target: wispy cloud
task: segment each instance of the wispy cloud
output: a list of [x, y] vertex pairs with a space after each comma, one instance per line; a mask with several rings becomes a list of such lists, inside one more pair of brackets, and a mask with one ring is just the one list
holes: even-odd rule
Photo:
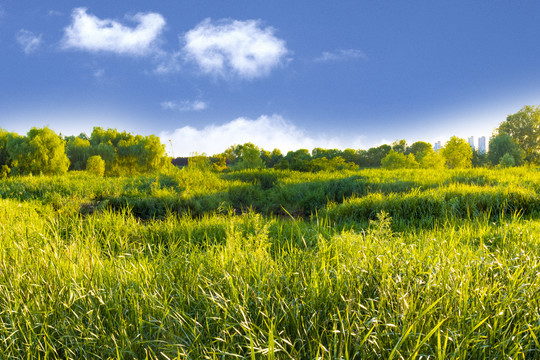
[[42, 34], [37, 35], [30, 31], [24, 29], [20, 29], [16, 36], [16, 39], [25, 54], [29, 54], [37, 50], [40, 46], [42, 42]]
[[93, 72], [93, 75], [96, 79], [100, 79], [104, 77], [105, 75], [105, 70], [103, 69], [98, 69]]
[[55, 10], [49, 10], [48, 15], [51, 16], [62, 16], [64, 15], [61, 11]]
[[260, 21], [254, 20], [241, 21], [237, 20], [222, 20], [214, 24], [210, 19], [206, 19], [194, 28], [186, 33], [184, 38], [185, 42], [184, 50], [188, 60], [195, 62], [204, 73], [226, 77], [233, 74], [242, 78], [251, 79], [268, 75], [271, 70], [280, 64], [283, 58], [287, 53], [285, 42], [274, 35], [274, 29], [270, 27], [263, 27]]
[[163, 51], [158, 53], [155, 57], [156, 66], [153, 72], [159, 75], [168, 75], [174, 73], [178, 73], [182, 68], [181, 62], [183, 53], [179, 52], [168, 53]]
[[367, 60], [366, 54], [360, 50], [354, 49], [341, 49], [331, 52], [323, 52], [320, 56], [315, 59], [316, 62], [338, 62], [352, 60]]
[[166, 23], [165, 19], [158, 13], [138, 13], [133, 16], [125, 17], [129, 20], [138, 23], [135, 27], [126, 26], [115, 20], [107, 19], [100, 19], [94, 15], [88, 14], [86, 8], [75, 8], [72, 14], [72, 23], [64, 29], [64, 36], [62, 43], [64, 48], [68, 48], [93, 52], [110, 52], [123, 55], [147, 55], [156, 50], [159, 36], [163, 30]]
[[220, 153], [232, 145], [251, 142], [262, 148], [269, 150], [277, 148], [284, 152], [305, 148], [310, 150], [316, 147], [335, 148], [359, 148], [361, 137], [353, 138], [347, 140], [328, 137], [313, 137], [308, 135], [305, 130], [298, 127], [278, 115], [262, 116], [254, 120], [243, 118], [239, 118], [221, 125], [210, 125], [200, 129], [188, 126], [177, 129], [173, 132], [161, 132], [160, 137], [163, 143], [172, 142], [175, 156], [187, 156], [194, 151], [203, 152], [210, 155]]
[[171, 110], [184, 112], [193, 111], [200, 111], [204, 110], [208, 107], [208, 103], [198, 100], [193, 101], [185, 100], [180, 102], [172, 101], [165, 101], [161, 103], [161, 108], [165, 110]]

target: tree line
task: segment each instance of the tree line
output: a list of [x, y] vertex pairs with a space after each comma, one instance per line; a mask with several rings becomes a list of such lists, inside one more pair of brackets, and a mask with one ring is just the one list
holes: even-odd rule
[[25, 175], [32, 174], [59, 175], [64, 174], [69, 170], [87, 170], [98, 175], [130, 175], [146, 173], [160, 170], [170, 165], [170, 158], [166, 155], [165, 147], [156, 135], [142, 136], [124, 132], [120, 132], [115, 129], [104, 129], [96, 126], [89, 137], [83, 133], [78, 136], [69, 136], [63, 137], [47, 127], [43, 128], [32, 128], [24, 137], [15, 133], [0, 129], [0, 177], [5, 177], [9, 175]]
[[222, 153], [208, 157], [204, 155], [195, 154], [188, 158], [173, 158], [173, 164], [181, 167], [185, 166], [206, 169], [211, 168], [216, 171], [237, 170], [252, 168], [265, 168], [286, 169], [309, 172], [382, 167], [387, 169], [410, 168], [452, 169], [491, 166], [506, 167], [522, 165], [526, 163], [540, 164], [540, 107], [525, 106], [517, 113], [509, 116], [494, 132], [489, 142], [489, 151], [484, 153], [472, 148], [466, 140], [454, 136], [448, 140], [442, 149], [435, 151], [430, 143], [419, 141], [408, 146], [406, 140], [398, 140], [391, 144], [385, 144], [365, 150], [345, 149], [346, 150], [314, 148], [311, 152], [307, 149], [300, 149], [283, 155], [279, 149], [275, 149], [271, 152], [260, 148], [251, 143], [232, 146]]
[[251, 143], [231, 146], [222, 153], [211, 156], [196, 154], [187, 158], [170, 159], [166, 154], [165, 147], [156, 135], [143, 136], [95, 126], [89, 138], [84, 132], [78, 136], [62, 136], [47, 128], [32, 128], [25, 137], [0, 129], [0, 178], [10, 175], [43, 174], [48, 175], [63, 174], [69, 170], [84, 170], [100, 175], [133, 175], [163, 170], [172, 164], [181, 167], [208, 169], [219, 171], [265, 168], [286, 169], [308, 172], [349, 170], [378, 167], [390, 169], [405, 168], [464, 168], [486, 166], [510, 167], [526, 164], [540, 164], [540, 106], [525, 106], [518, 113], [508, 116], [493, 133], [487, 153], [480, 153], [474, 149], [463, 139], [453, 136], [440, 150], [435, 151], [430, 143], [419, 141], [410, 145], [404, 140], [398, 140], [389, 145], [385, 144], [365, 150], [361, 149], [330, 149], [316, 148], [312, 150], [300, 149], [283, 155], [279, 149], [269, 151], [262, 149]]

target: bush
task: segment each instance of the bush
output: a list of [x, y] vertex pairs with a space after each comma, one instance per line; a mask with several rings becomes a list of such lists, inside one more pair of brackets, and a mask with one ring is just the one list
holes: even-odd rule
[[2, 165], [0, 168], [0, 179], [3, 179], [7, 177], [11, 171], [11, 169], [6, 165]]
[[98, 155], [94, 155], [96, 156], [91, 156], [87, 161], [86, 170], [90, 173], [95, 175], [101, 177], [104, 175], [105, 169], [105, 161]]

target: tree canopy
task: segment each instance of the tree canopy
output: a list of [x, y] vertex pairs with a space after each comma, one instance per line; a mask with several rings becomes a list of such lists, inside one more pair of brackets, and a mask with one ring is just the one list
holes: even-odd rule
[[526, 160], [530, 162], [540, 163], [540, 106], [525, 106], [516, 113], [507, 117], [506, 121], [502, 122], [496, 130], [495, 133], [501, 135], [506, 134], [513, 138], [518, 145], [520, 149], [524, 151]]
[[459, 138], [453, 135], [450, 140], [446, 142], [445, 146], [441, 150], [442, 156], [445, 158], [447, 166], [451, 169], [460, 168], [468, 168], [472, 166], [472, 158], [473, 152], [471, 147], [468, 142], [463, 139]]
[[[523, 161], [525, 155], [513, 138], [507, 134], [500, 134], [490, 140], [489, 145], [488, 159], [492, 165], [498, 165], [503, 157], [507, 156], [505, 161], [506, 163], [505, 167], [509, 166], [508, 164], [514, 163], [510, 166], [518, 165], [522, 165]], [[513, 160], [509, 160], [510, 156]]]

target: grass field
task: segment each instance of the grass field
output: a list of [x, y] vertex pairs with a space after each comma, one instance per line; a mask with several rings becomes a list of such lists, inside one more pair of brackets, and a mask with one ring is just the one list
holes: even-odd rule
[[184, 169], [158, 175], [124, 178], [97, 178], [77, 171], [62, 177], [15, 177], [0, 181], [0, 359], [174, 359], [262, 359], [539, 359], [540, 351], [540, 172], [533, 169], [516, 168], [504, 170], [368, 170], [317, 174], [267, 170], [257, 170], [217, 174]]

